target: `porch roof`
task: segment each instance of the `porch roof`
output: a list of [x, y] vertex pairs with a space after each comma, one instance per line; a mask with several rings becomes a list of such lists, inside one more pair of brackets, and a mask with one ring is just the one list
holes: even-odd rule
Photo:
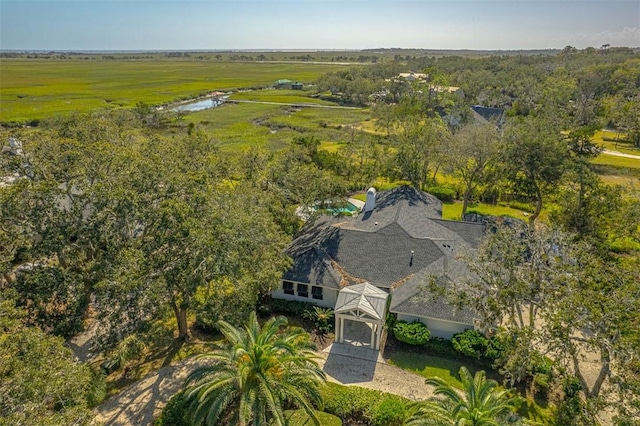
[[363, 312], [374, 319], [383, 321], [385, 317], [386, 304], [389, 294], [382, 290], [368, 283], [362, 283], [348, 286], [341, 289], [337, 299], [334, 311], [336, 314], [352, 312], [358, 310]]

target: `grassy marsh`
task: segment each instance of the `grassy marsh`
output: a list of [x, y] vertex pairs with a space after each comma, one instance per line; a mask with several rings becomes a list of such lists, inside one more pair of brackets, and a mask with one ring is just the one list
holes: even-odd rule
[[345, 67], [337, 64], [294, 63], [228, 62], [178, 59], [106, 60], [99, 59], [83, 60], [79, 58], [64, 60], [38, 59], [2, 59], [2, 72], [0, 76], [0, 106], [0, 122], [21, 122], [43, 118], [49, 115], [114, 106], [133, 107], [139, 100], [154, 105], [201, 95], [211, 91], [270, 86], [275, 80], [285, 78], [310, 83], [314, 81], [321, 75]]

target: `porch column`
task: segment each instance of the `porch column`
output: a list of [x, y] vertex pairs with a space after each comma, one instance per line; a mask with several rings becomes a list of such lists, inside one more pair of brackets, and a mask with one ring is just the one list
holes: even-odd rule
[[340, 338], [339, 342], [342, 343], [344, 342], [344, 326], [345, 318], [341, 316], [340, 321]]
[[376, 329], [376, 324], [372, 324], [371, 331], [371, 336], [370, 345], [371, 349], [375, 349], [375, 345]]
[[381, 336], [383, 328], [382, 324], [377, 324], [377, 332], [376, 349], [380, 350], [378, 349], [380, 349]]

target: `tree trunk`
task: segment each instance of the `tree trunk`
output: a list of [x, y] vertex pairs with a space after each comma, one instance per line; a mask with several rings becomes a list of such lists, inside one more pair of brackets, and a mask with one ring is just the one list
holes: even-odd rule
[[174, 312], [177, 321], [178, 327], [178, 340], [188, 340], [191, 336], [188, 325], [187, 320], [187, 311], [185, 307], [179, 306], [174, 302], [172, 302], [172, 308]]
[[438, 185], [437, 184], [436, 178], [439, 171], [439, 169], [440, 165], [437, 165], [434, 172], [432, 180], [434, 185]]
[[602, 366], [598, 376], [590, 393], [593, 398], [599, 396], [600, 391], [603, 384], [605, 380], [610, 374], [610, 358], [609, 351], [605, 349], [601, 349], [601, 362]]
[[532, 230], [533, 229], [535, 224], [535, 221], [538, 217], [539, 216], [542, 209], [542, 195], [539, 189], [537, 189], [536, 192], [536, 208], [533, 214], [530, 216], [529, 221], [529, 226]]
[[471, 193], [471, 188], [469, 187], [467, 187], [463, 197], [463, 203], [461, 215], [461, 219], [464, 220], [464, 218], [468, 205], [469, 198]]

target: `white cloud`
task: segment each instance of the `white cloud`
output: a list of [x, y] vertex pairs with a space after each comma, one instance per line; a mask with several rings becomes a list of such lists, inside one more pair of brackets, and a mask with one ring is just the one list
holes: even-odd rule
[[615, 46], [640, 47], [640, 27], [626, 27], [619, 31], [610, 31], [608, 30], [596, 33], [589, 34], [581, 33], [577, 34], [573, 39], [573, 43], [577, 44], [577, 47], [585, 47], [590, 46], [597, 47], [604, 44], [610, 44]]

